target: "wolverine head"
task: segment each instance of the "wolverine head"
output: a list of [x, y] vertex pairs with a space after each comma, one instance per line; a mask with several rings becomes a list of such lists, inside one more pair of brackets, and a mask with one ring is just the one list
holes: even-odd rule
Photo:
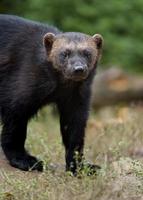
[[103, 40], [101, 35], [97, 34], [93, 35], [95, 36], [90, 36], [82, 33], [72, 32], [68, 32], [56, 35], [52, 33], [47, 33], [44, 37], [44, 45], [46, 49], [47, 54], [47, 58], [53, 65], [53, 67], [61, 73], [65, 79], [76, 81], [80, 81], [86, 79], [96, 66], [96, 64], [99, 59], [101, 52]]

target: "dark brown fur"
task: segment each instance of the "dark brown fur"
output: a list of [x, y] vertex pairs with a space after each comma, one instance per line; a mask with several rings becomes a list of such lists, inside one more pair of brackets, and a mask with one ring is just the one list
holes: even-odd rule
[[[84, 166], [83, 159], [83, 153], [84, 141], [86, 122], [88, 117], [90, 98], [90, 88], [96, 69], [102, 44], [102, 39], [100, 35], [91, 36], [80, 33], [63, 33], [55, 28], [53, 27], [23, 19], [15, 16], [4, 15], [0, 15], [0, 100], [0, 106], [2, 126], [1, 142], [3, 150], [10, 164], [14, 167], [24, 170], [29, 170], [29, 169], [42, 171], [43, 167], [43, 163], [36, 158], [28, 153], [25, 148], [25, 142], [26, 138], [28, 121], [37, 113], [39, 109], [45, 105], [52, 103], [56, 104], [59, 112], [61, 132], [63, 142], [65, 149], [66, 170], [71, 170], [75, 175], [78, 167], [82, 168]], [[98, 167], [95, 165], [87, 165], [93, 171]]]

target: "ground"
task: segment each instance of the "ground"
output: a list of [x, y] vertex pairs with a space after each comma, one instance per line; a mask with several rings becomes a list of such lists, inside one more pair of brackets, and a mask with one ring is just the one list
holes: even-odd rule
[[104, 200], [143, 200], [143, 128], [143, 105], [128, 105], [117, 106], [113, 108], [108, 107], [95, 112], [91, 112], [86, 131], [87, 133], [85, 148], [85, 152], [86, 158], [96, 164], [100, 164], [102, 168], [96, 176], [87, 177], [83, 171], [78, 178], [73, 177], [69, 174], [64, 172], [64, 150], [59, 132], [59, 128], [58, 117], [53, 116], [51, 113], [51, 109], [47, 108], [41, 111], [30, 123], [28, 129], [28, 137], [26, 146], [31, 153], [44, 160], [45, 164], [45, 168], [43, 173], [37, 172], [23, 172], [14, 168], [10, 167], [1, 152], [0, 155], [0, 199], [5, 200], [53, 200]]

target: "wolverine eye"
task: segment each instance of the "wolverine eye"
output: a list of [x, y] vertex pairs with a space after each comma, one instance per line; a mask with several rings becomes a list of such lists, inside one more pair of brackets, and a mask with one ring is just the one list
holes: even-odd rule
[[83, 49], [83, 53], [84, 57], [89, 58], [87, 59], [91, 59], [91, 57], [92, 55], [90, 51], [85, 49], [84, 51]]
[[69, 49], [65, 49], [67, 50], [61, 52], [60, 55], [61, 56], [64, 58], [66, 58], [70, 56], [71, 52]]

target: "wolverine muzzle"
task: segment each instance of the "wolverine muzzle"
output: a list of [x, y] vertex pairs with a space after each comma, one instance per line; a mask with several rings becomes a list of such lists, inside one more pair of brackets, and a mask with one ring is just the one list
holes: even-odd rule
[[88, 69], [86, 65], [76, 65], [78, 66], [74, 66], [73, 71], [74, 75], [81, 75], [81, 76], [87, 73], [87, 69]]

